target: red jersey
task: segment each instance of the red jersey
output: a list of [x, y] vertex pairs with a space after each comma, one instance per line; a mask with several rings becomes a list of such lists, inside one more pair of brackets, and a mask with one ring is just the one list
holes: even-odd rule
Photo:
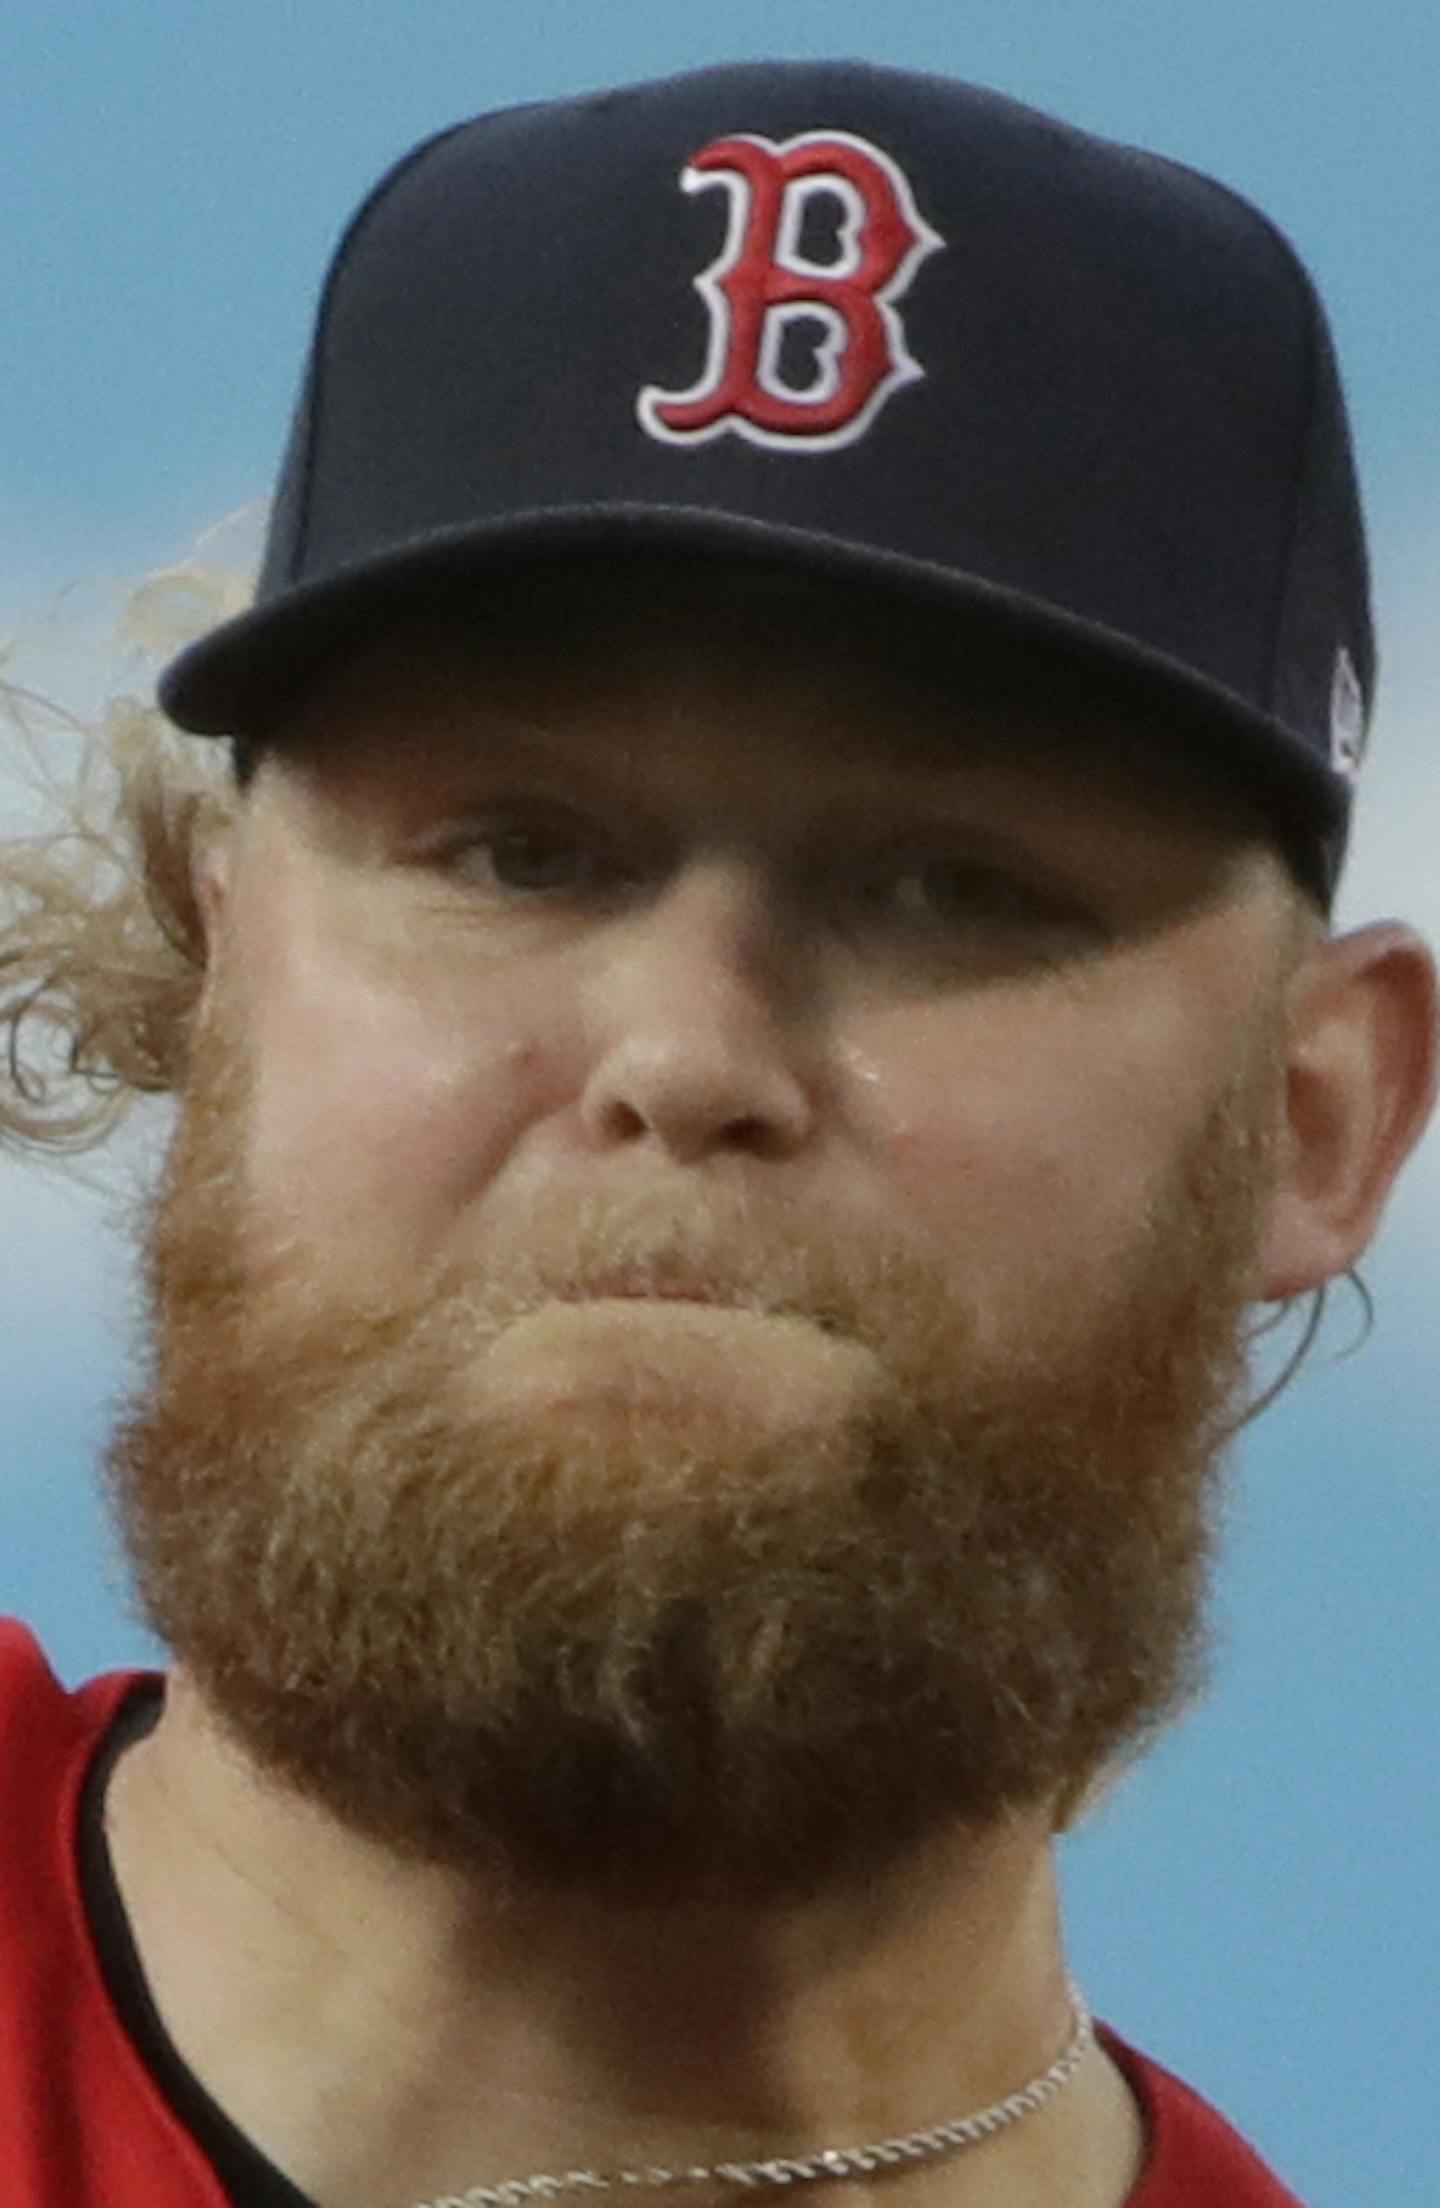
[[[0, 1890], [0, 2162], [5, 2208], [304, 2208], [304, 2197], [236, 2133], [169, 2049], [146, 2043], [160, 2029], [154, 2017], [137, 2033], [145, 1992], [127, 1983], [102, 1932], [93, 1879], [84, 1876], [85, 1846], [103, 1849], [97, 1814], [89, 1841], [81, 1827], [92, 1774], [138, 1697], [156, 1698], [159, 1674], [134, 1671], [108, 1673], [70, 1693], [57, 1681], [28, 1628], [0, 1619], [0, 1828], [5, 1854]], [[1125, 2208], [1302, 2208], [1223, 2118], [1187, 2086], [1101, 2026], [1104, 2044], [1129, 2081], [1143, 2113], [1149, 2146], [1145, 2168]]]

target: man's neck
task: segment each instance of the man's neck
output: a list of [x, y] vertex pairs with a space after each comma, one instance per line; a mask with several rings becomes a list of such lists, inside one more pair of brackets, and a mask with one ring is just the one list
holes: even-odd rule
[[[400, 1860], [259, 1775], [220, 1734], [184, 1674], [174, 1674], [160, 1725], [116, 1766], [106, 1809], [115, 1874], [158, 2010], [181, 2057], [234, 2123], [321, 2208], [388, 2208], [538, 2172], [738, 2161], [891, 2137], [969, 2113], [1014, 2091], [1055, 2059], [1071, 2034], [1049, 1836], [1035, 1820], [939, 1847], [925, 1864], [793, 1907], [626, 1904], [539, 1893]], [[1057, 2100], [976, 2148], [887, 2184], [888, 2208], [1122, 2208], [1139, 2166], [1139, 2116], [1117, 2072], [1097, 2047]], [[865, 2208], [863, 2183], [845, 2183], [842, 2208]]]

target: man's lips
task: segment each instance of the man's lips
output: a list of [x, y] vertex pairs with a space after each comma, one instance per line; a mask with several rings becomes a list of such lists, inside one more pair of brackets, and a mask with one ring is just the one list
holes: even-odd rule
[[596, 1300], [657, 1300], [749, 1312], [753, 1315], [775, 1319], [802, 1319], [825, 1334], [843, 1335], [846, 1329], [828, 1313], [768, 1304], [749, 1296], [731, 1293], [711, 1283], [658, 1282], [634, 1275], [606, 1276], [562, 1292], [561, 1301], [582, 1302]]

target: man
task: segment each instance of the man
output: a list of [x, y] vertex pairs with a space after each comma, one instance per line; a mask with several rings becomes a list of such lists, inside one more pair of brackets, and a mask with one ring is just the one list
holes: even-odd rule
[[1217, 2113], [1091, 2018], [1063, 1963], [1052, 1840], [1198, 1688], [1220, 1462], [1244, 1415], [1252, 1308], [1318, 1292], [1363, 1253], [1434, 1095], [1435, 968], [1407, 927], [1327, 928], [1374, 672], [1344, 413], [1318, 308], [1287, 246], [1219, 186], [960, 85], [850, 65], [762, 64], [487, 117], [429, 142], [385, 180], [347, 233], [328, 282], [255, 607], [182, 654], [161, 692], [181, 728], [236, 738], [233, 799], [198, 802], [132, 770], [137, 872], [110, 903], [36, 884], [12, 938], [13, 1008], [68, 1025], [82, 1073], [180, 1094], [179, 1132], [147, 1237], [154, 1359], [109, 1448], [109, 1484], [145, 1611], [174, 1667], [61, 1693], [23, 1628], [6, 1629], [0, 1731], [8, 1832], [0, 2153], [16, 2208], [391, 2208], [681, 2186], [704, 2202], [796, 2184], [927, 2208], [1172, 2208], [1294, 2200]]

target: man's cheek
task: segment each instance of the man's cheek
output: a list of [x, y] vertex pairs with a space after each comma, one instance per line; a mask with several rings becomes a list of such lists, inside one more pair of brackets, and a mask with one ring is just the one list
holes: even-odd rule
[[1011, 1303], [1024, 1310], [1063, 1281], [1067, 1296], [1109, 1273], [1119, 1250], [1130, 1246], [1182, 1134], [1136, 1103], [1128, 1084], [1097, 1077], [1096, 1067], [1068, 1068], [1053, 1057], [1039, 1057], [1027, 1070], [1010, 1060], [930, 1069], [905, 1100], [894, 1098], [893, 1127], [883, 1138], [883, 1172], [919, 1240], [939, 1246], [987, 1284], [986, 1305], [997, 1314]]
[[252, 1215], [271, 1231], [302, 1237], [350, 1279], [356, 1266], [423, 1267], [442, 1254], [456, 1217], [478, 1198], [502, 1166], [526, 1121], [526, 1082], [502, 1044], [478, 1032], [426, 1021], [411, 1007], [352, 1004], [349, 1018], [270, 1020], [261, 1043], [249, 1133], [247, 1171]]

